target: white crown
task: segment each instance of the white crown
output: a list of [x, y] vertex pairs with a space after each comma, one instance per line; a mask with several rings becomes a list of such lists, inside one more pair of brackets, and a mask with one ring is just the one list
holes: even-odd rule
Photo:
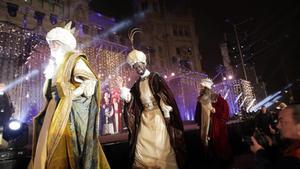
[[128, 55], [127, 59], [127, 63], [130, 64], [131, 68], [135, 63], [140, 62], [144, 63], [146, 66], [147, 61], [146, 63], [146, 55], [141, 51], [135, 49], [131, 51]]
[[50, 41], [55, 40], [59, 41], [65, 45], [70, 47], [71, 50], [74, 50], [76, 48], [76, 44], [77, 44], [76, 40], [73, 34], [75, 30], [74, 27], [72, 30], [71, 27], [72, 22], [70, 20], [70, 22], [66, 24], [64, 28], [60, 27], [56, 27], [52, 29], [48, 32], [46, 36], [46, 40], [49, 42]]
[[201, 79], [201, 85], [210, 89], [212, 89], [213, 83], [213, 81], [209, 78], [203, 78], [205, 79]]

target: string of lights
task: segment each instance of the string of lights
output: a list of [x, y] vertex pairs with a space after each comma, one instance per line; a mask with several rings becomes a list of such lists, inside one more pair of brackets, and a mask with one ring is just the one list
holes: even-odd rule
[[244, 79], [232, 80], [227, 80], [227, 79], [222, 82], [214, 85], [214, 89], [216, 92], [221, 94], [227, 101], [229, 105], [230, 111], [230, 115], [232, 116], [236, 114], [240, 114], [241, 112], [249, 110], [253, 105], [255, 105], [256, 98], [250, 81], [242, 80]]
[[[45, 80], [43, 73], [45, 68], [49, 61], [50, 51], [44, 35], [36, 31], [24, 29], [13, 24], [5, 23], [0, 23], [0, 61], [2, 72], [0, 76], [0, 80], [6, 84], [11, 83], [14, 79], [25, 76], [29, 72], [35, 70], [39, 72], [37, 75], [30, 77], [25, 77], [23, 81], [7, 92], [12, 96], [13, 104], [20, 120], [29, 123], [32, 119], [43, 106], [43, 93], [42, 95], [43, 83]], [[78, 50], [83, 51], [87, 55], [93, 69], [97, 73], [102, 82], [108, 81], [107, 85], [111, 87], [116, 84], [111, 83], [115, 80], [107, 80], [119, 76], [123, 77], [130, 81], [130, 72], [125, 69], [127, 68], [122, 66], [125, 62], [127, 47], [111, 42], [103, 40], [95, 41], [89, 46], [85, 46], [85, 48], [81, 48]], [[86, 42], [79, 38], [79, 42], [85, 43]]]

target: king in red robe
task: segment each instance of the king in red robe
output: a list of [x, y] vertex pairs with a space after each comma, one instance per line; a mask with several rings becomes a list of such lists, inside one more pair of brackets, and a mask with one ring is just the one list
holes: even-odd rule
[[228, 139], [228, 134], [226, 122], [229, 120], [229, 107], [227, 101], [220, 95], [213, 92], [211, 88], [214, 83], [209, 79], [203, 79], [201, 83], [201, 94], [198, 98], [196, 110], [195, 115], [195, 121], [199, 126], [201, 134], [201, 138], [202, 146], [206, 153], [212, 154], [214, 159], [225, 160], [225, 161], [230, 160], [231, 156], [231, 151]]

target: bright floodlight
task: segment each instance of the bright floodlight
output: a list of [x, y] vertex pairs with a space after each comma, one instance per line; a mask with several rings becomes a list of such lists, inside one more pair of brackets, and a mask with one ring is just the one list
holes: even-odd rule
[[13, 120], [9, 122], [9, 128], [12, 130], [19, 130], [21, 127], [21, 122], [20, 122], [16, 120]]
[[230, 75], [228, 77], [229, 80], [233, 79], [233, 77], [234, 76]]

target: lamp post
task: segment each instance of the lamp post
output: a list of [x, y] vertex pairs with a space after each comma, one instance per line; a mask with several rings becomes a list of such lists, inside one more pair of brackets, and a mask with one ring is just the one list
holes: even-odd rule
[[238, 48], [241, 61], [242, 68], [243, 70], [243, 74], [246, 81], [247, 81], [248, 77], [247, 79], [247, 75], [244, 62], [242, 51], [241, 49], [239, 37], [238, 38], [237, 26], [241, 25], [249, 21], [253, 20], [253, 18], [251, 17], [247, 19], [242, 21], [239, 23], [235, 24], [230, 21], [231, 20], [226, 19], [225, 22], [229, 23], [233, 26], [235, 35], [236, 43], [237, 41], [237, 46]]
[[233, 24], [235, 36], [238, 48], [241, 61], [243, 72], [244, 77], [247, 82], [247, 75], [244, 63], [244, 61], [241, 48], [240, 43], [238, 36], [237, 29], [237, 25], [235, 24]]

